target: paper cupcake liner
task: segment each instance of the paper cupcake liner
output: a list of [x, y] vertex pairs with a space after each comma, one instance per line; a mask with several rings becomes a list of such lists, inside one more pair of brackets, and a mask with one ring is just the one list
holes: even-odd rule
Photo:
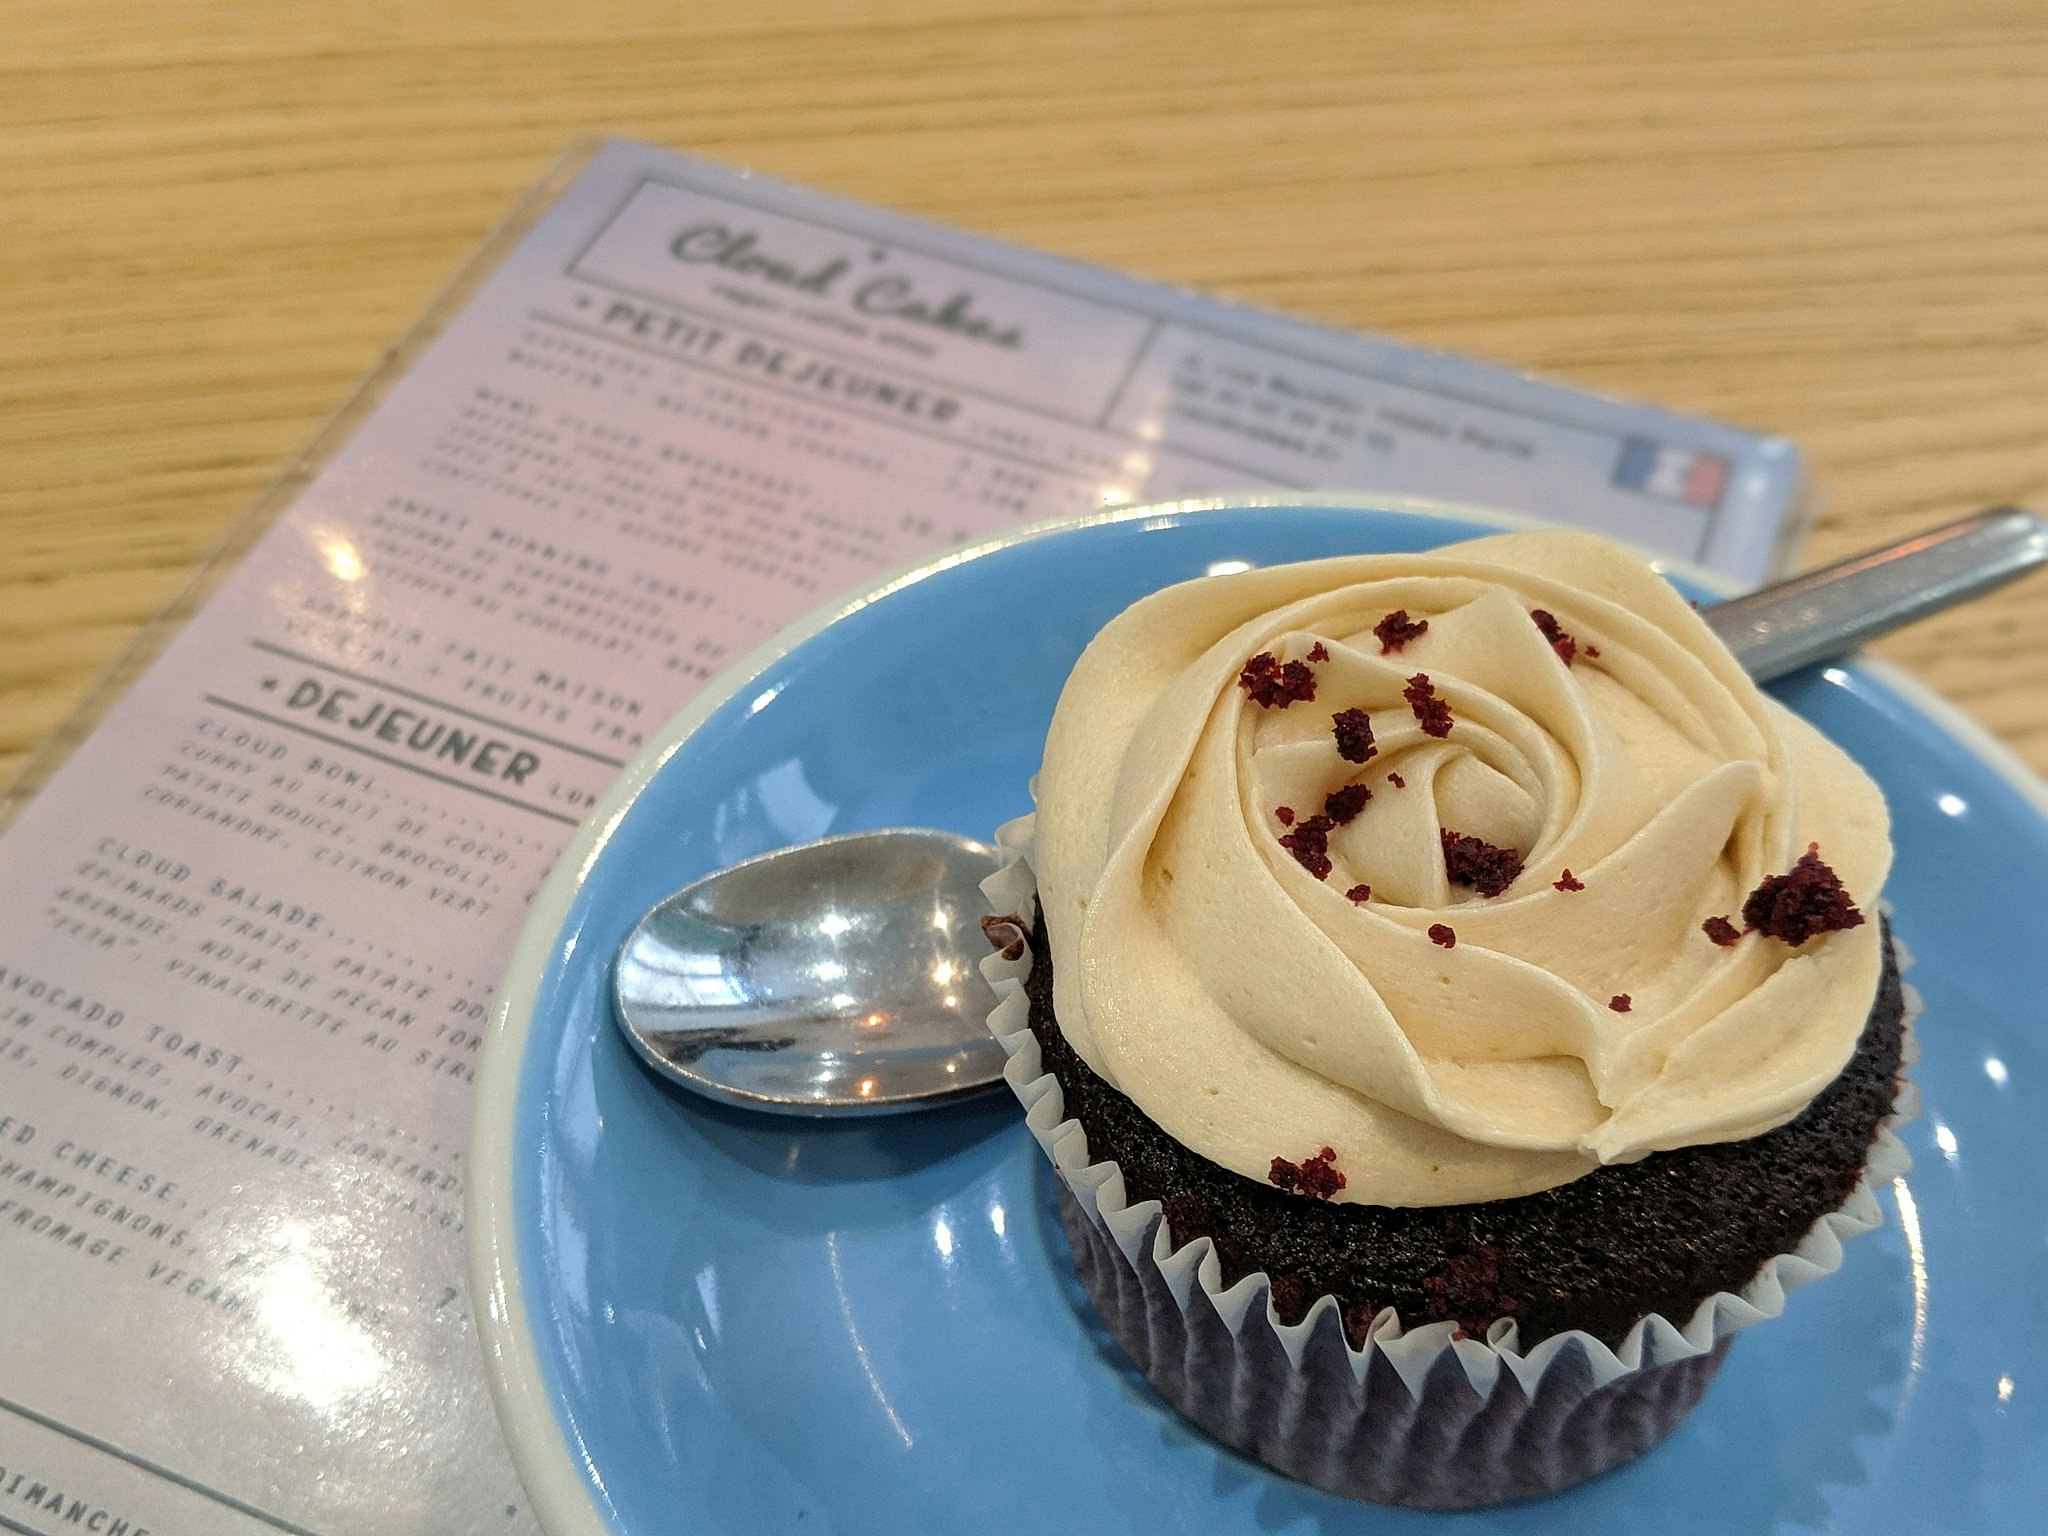
[[[1350, 1496], [1430, 1507], [1463, 1507], [1556, 1490], [1641, 1453], [1659, 1441], [1698, 1399], [1737, 1331], [1783, 1312], [1789, 1292], [1841, 1267], [1844, 1240], [1883, 1222], [1874, 1189], [1907, 1172], [1911, 1158], [1894, 1132], [1918, 1110], [1917, 1093], [1906, 1079], [1870, 1150], [1862, 1178], [1840, 1208], [1819, 1218], [1793, 1251], [1768, 1259], [1743, 1289], [1709, 1296], [1681, 1323], [1651, 1313], [1614, 1347], [1578, 1329], [1552, 1335], [1524, 1352], [1513, 1319], [1497, 1320], [1480, 1341], [1447, 1321], [1406, 1328], [1391, 1307], [1374, 1317], [1361, 1348], [1350, 1345], [1335, 1297], [1323, 1295], [1292, 1325], [1278, 1319], [1263, 1271], [1225, 1287], [1212, 1240], [1205, 1236], [1175, 1249], [1158, 1200], [1131, 1202], [1115, 1160], [1091, 1160], [1084, 1128], [1065, 1113], [1063, 1090], [1042, 1062], [1024, 987], [1032, 955], [1027, 946], [1014, 959], [993, 953], [981, 965], [999, 1000], [989, 1026], [1008, 1054], [1005, 1079], [1026, 1109], [1026, 1123], [1058, 1174], [1061, 1217], [1082, 1281], [1111, 1333], [1167, 1400], [1213, 1435], [1295, 1478]], [[983, 887], [994, 909], [1036, 923], [1036, 880], [1028, 859], [1031, 816], [999, 828], [996, 842], [1011, 858]], [[1904, 1066], [1918, 1057], [1910, 1028], [1922, 1005], [1907, 985]]]

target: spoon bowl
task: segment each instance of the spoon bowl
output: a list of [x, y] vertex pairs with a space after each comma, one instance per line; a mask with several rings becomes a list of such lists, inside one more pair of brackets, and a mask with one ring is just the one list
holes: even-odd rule
[[935, 829], [900, 828], [845, 834], [782, 848], [707, 874], [656, 904], [626, 937], [613, 972], [615, 1015], [636, 1052], [655, 1070], [690, 1089], [728, 1104], [795, 1115], [887, 1114], [974, 1095], [1000, 1081], [1005, 1056], [984, 1022], [997, 1001], [973, 960], [989, 950], [979, 922], [987, 906], [979, 885], [1001, 862], [995, 848]]

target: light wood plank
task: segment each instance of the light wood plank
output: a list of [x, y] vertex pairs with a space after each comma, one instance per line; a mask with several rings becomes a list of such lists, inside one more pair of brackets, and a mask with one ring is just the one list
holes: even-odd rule
[[[593, 127], [637, 134], [1035, 245], [1788, 433], [1807, 450], [1826, 505], [1807, 554], [1820, 560], [1988, 502], [2048, 495], [2048, 10], [2030, 0], [1570, 5], [1111, 0], [1101, 4], [768, 0], [743, 7], [447, 3], [324, 7], [19, 0], [0, 57], [0, 777], [10, 775], [564, 141]], [[1923, 625], [1880, 646], [2048, 770], [2048, 587], [2035, 582]]]

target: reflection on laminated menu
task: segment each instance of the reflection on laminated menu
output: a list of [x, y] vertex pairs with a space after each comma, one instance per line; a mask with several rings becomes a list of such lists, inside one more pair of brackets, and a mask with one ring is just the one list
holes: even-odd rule
[[186, 1531], [216, 1536], [319, 1536], [304, 1526], [39, 1411], [0, 1397], [0, 1530], [38, 1536], [84, 1531], [95, 1536], [175, 1536]]

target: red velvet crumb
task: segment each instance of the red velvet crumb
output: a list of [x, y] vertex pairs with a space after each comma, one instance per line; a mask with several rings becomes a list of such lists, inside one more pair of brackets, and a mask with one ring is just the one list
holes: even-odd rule
[[1328, 815], [1314, 815], [1298, 822], [1291, 832], [1279, 838], [1280, 845], [1287, 848], [1296, 860], [1318, 880], [1327, 878], [1333, 866], [1327, 852], [1328, 834], [1335, 824]]
[[1566, 868], [1561, 873], [1561, 877], [1553, 883], [1554, 889], [1564, 892], [1575, 892], [1584, 890], [1584, 884], [1573, 875], [1570, 869]]
[[1632, 1000], [1629, 994], [1624, 993], [1611, 996], [1608, 1006], [1612, 1010], [1619, 1013], [1631, 1012]]
[[1370, 885], [1360, 883], [1350, 888], [1345, 892], [1346, 899], [1355, 904], [1362, 904], [1369, 900], [1371, 893]]
[[1329, 660], [1329, 653], [1325, 644], [1318, 639], [1306, 654], [1306, 661], [1319, 663]]
[[1714, 944], [1723, 947], [1732, 947], [1739, 941], [1740, 932], [1726, 916], [1717, 915], [1709, 917], [1702, 924], [1702, 930]]
[[1464, 1252], [1450, 1257], [1442, 1269], [1422, 1280], [1429, 1321], [1452, 1321], [1468, 1336], [1483, 1338], [1491, 1323], [1502, 1317], [1512, 1317], [1524, 1310], [1524, 1304], [1508, 1292], [1513, 1279], [1499, 1249], [1487, 1244], [1473, 1244]]
[[1325, 1145], [1313, 1156], [1298, 1164], [1279, 1157], [1272, 1158], [1268, 1175], [1269, 1181], [1279, 1188], [1326, 1200], [1347, 1185], [1346, 1176], [1335, 1167], [1336, 1155], [1333, 1148]]
[[1599, 658], [1601, 654], [1599, 649], [1596, 645], [1588, 644], [1581, 648], [1581, 653], [1588, 658], [1595, 659]]
[[1368, 1298], [1360, 1298], [1346, 1305], [1343, 1310], [1342, 1321], [1345, 1334], [1353, 1348], [1363, 1350], [1368, 1342], [1371, 1327], [1377, 1316], [1378, 1310]]
[[1765, 878], [1746, 899], [1741, 913], [1747, 930], [1763, 932], [1796, 948], [1815, 935], [1858, 927], [1865, 921], [1833, 870], [1819, 858], [1818, 844], [1811, 844], [1789, 872]]
[[1290, 826], [1294, 823], [1296, 813], [1291, 806], [1281, 805], [1276, 807], [1273, 813], [1276, 819], [1284, 826]]
[[1333, 715], [1333, 733], [1340, 757], [1349, 762], [1362, 764], [1375, 755], [1377, 750], [1369, 714], [1362, 709], [1349, 708]]
[[1424, 634], [1430, 625], [1427, 620], [1411, 620], [1405, 609], [1397, 609], [1384, 616], [1374, 627], [1373, 633], [1381, 644], [1381, 655], [1400, 651], [1408, 643]]
[[1405, 780], [1396, 772], [1390, 772], [1387, 776], [1388, 781], [1394, 788], [1405, 788]]
[[1447, 949], [1455, 947], [1456, 941], [1455, 932], [1449, 925], [1438, 923], [1430, 926], [1427, 931], [1427, 935], [1431, 941]]
[[[1276, 1316], [1283, 1325], [1297, 1324], [1302, 1320], [1312, 1299], [1307, 1286], [1299, 1277], [1283, 1272], [1270, 1277], [1269, 1292], [1270, 1302]], [[1219, 1255], [1223, 1251], [1219, 1245]]]
[[1453, 723], [1451, 711], [1447, 702], [1437, 697], [1432, 683], [1426, 673], [1418, 673], [1409, 679], [1403, 691], [1423, 732], [1435, 739], [1448, 736]]
[[1337, 825], [1345, 825], [1354, 820], [1372, 796], [1370, 788], [1357, 782], [1340, 787], [1325, 798], [1323, 812]]
[[1292, 702], [1313, 700], [1316, 690], [1316, 678], [1310, 667], [1299, 661], [1281, 662], [1270, 652], [1262, 652], [1249, 660], [1242, 670], [1238, 681], [1254, 702], [1265, 708], [1287, 708]]
[[1569, 667], [1578, 653], [1577, 641], [1561, 627], [1555, 617], [1546, 609], [1533, 609], [1530, 615], [1536, 626], [1562, 661]]
[[1490, 844], [1476, 837], [1463, 836], [1448, 828], [1440, 828], [1440, 839], [1447, 876], [1452, 883], [1475, 888], [1484, 897], [1500, 896], [1523, 870], [1522, 858], [1515, 850]]

